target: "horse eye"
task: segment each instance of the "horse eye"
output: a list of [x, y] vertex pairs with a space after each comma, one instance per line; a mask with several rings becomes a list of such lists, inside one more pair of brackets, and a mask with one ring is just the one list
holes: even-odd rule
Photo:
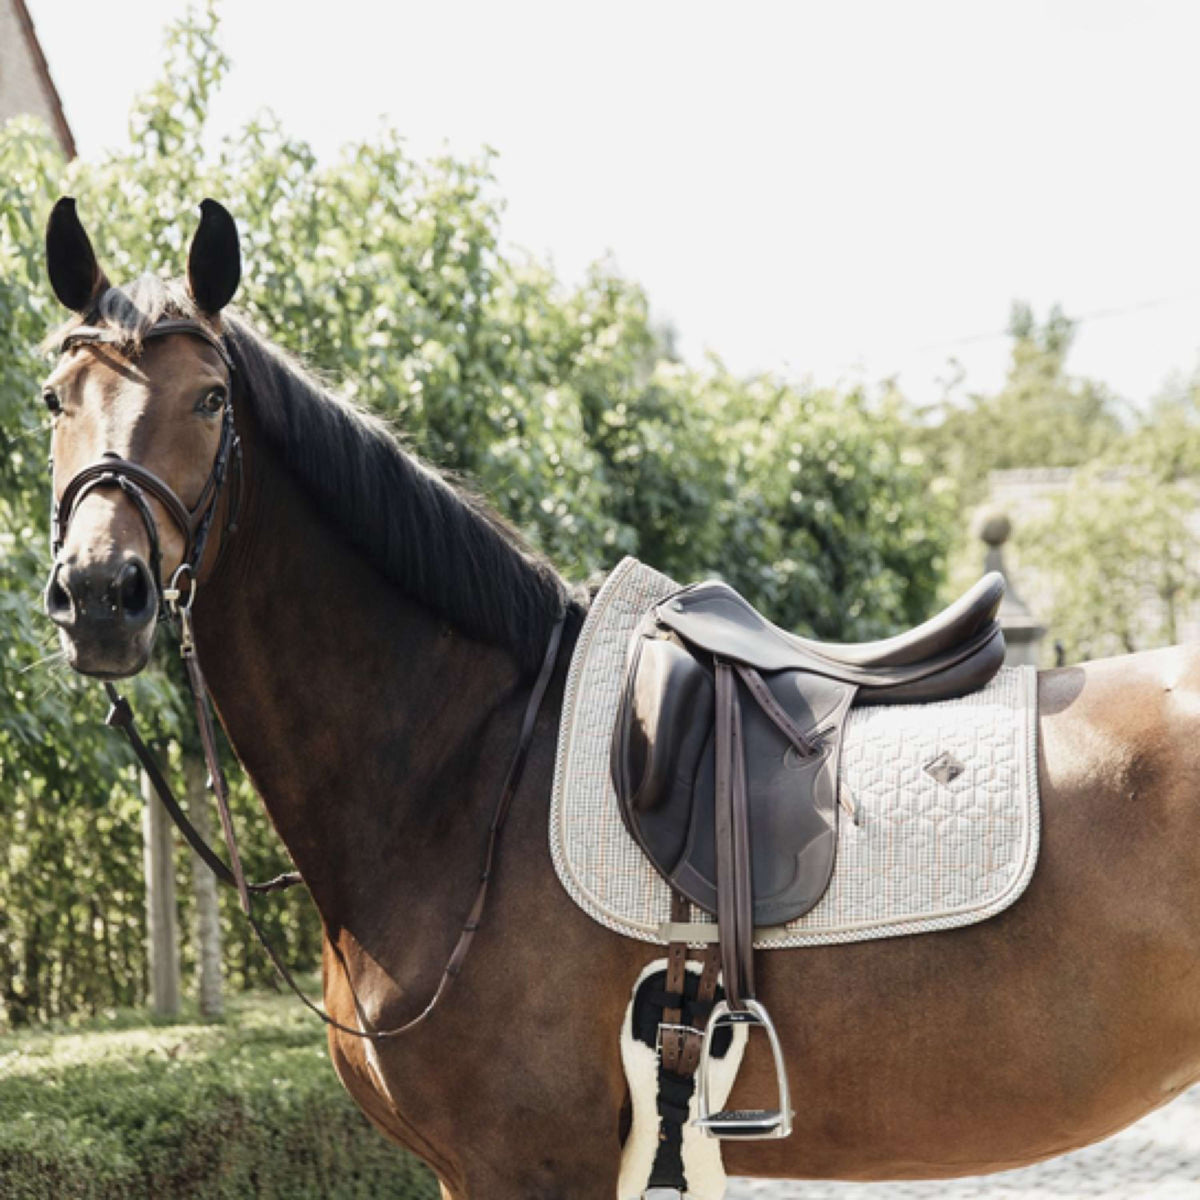
[[56, 392], [50, 388], [44, 388], [42, 395], [42, 400], [45, 406], [52, 415], [58, 415], [62, 410], [62, 406], [61, 401]]
[[197, 410], [205, 414], [214, 415], [221, 412], [226, 402], [226, 389], [218, 387], [209, 391], [197, 405]]

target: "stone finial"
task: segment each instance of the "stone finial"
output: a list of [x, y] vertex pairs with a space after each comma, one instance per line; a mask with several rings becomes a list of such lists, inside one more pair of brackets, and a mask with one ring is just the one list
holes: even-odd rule
[[1000, 547], [1009, 539], [1012, 529], [1011, 521], [1005, 513], [997, 511], [983, 513], [978, 522], [978, 536], [987, 544], [992, 547]]
[[976, 519], [976, 532], [988, 548], [985, 557], [985, 571], [998, 571], [1008, 577], [1008, 572], [1004, 564], [1002, 548], [1011, 535], [1012, 527], [1010, 519], [1004, 512], [997, 510], [984, 511]]
[[1014, 587], [1011, 575], [1004, 561], [1003, 548], [1012, 533], [1012, 524], [1005, 512], [993, 510], [980, 515], [976, 523], [976, 532], [987, 547], [984, 570], [1001, 572], [1006, 578], [1007, 590], [1000, 607], [999, 618], [1007, 642], [1006, 661], [1008, 665], [1037, 664], [1040, 644], [1046, 629], [1034, 617]]

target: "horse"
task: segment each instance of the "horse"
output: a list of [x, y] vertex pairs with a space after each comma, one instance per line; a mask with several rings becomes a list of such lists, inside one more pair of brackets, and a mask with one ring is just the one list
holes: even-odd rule
[[[554, 752], [566, 666], [588, 602], [484, 503], [414, 457], [376, 420], [344, 403], [229, 308], [241, 276], [237, 227], [222, 207], [206, 200], [183, 279], [108, 283], [70, 199], [61, 200], [47, 227], [48, 270], [56, 295], [74, 315], [50, 341], [61, 350], [43, 392], [52, 415], [53, 496], [106, 454], [166, 486], [78, 488], [59, 539], [45, 602], [73, 669], [104, 681], [132, 675], [148, 662], [165, 590], [186, 594], [196, 646], [221, 723], [316, 904], [323, 926], [323, 989], [332, 1067], [371, 1123], [431, 1166], [447, 1200], [612, 1200], [630, 1110], [618, 1039], [632, 984], [661, 950], [602, 929], [572, 902], [556, 878], [546, 837]], [[1200, 656], [1194, 648], [1172, 648], [1040, 673], [1037, 688], [1043, 850], [1026, 893], [998, 917], [956, 930], [761, 955], [758, 994], [774, 1015], [796, 1094], [797, 1126], [788, 1140], [725, 1144], [725, 1167], [736, 1176], [869, 1180], [972, 1176], [1032, 1163], [1107, 1136], [1200, 1079]], [[427, 1009], [475, 894], [501, 776], [513, 753], [550, 635], [562, 621], [564, 631], [491, 875], [491, 895], [472, 948], [438, 1007], [400, 1037], [355, 1036], [405, 1025]], [[196, 546], [165, 494], [170, 492], [192, 518], [207, 503], [208, 540], [190, 578], [180, 569]], [[237, 433], [240, 487], [210, 488], [227, 424]], [[749, 1054], [731, 1101], [771, 1089], [768, 1056]]]

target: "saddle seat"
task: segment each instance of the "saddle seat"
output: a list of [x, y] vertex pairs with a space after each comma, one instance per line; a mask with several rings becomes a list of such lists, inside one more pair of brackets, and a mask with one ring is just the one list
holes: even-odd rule
[[999, 572], [989, 572], [963, 595], [932, 618], [903, 633], [881, 640], [849, 644], [820, 642], [800, 637], [770, 625], [770, 629], [786, 643], [844, 664], [867, 668], [876, 668], [910, 665], [947, 652], [972, 640], [995, 620], [1005, 592], [1005, 579]]
[[[1003, 576], [992, 572], [941, 614], [904, 635], [861, 645], [823, 644], [781, 631], [724, 582], [705, 582], [682, 589], [651, 608], [634, 631], [611, 748], [611, 774], [627, 828], [661, 874], [687, 898], [709, 913], [719, 913], [717, 809], [732, 785], [744, 780], [746, 833], [753, 869], [753, 922], [760, 927], [782, 924], [801, 916], [821, 898], [832, 872], [837, 818], [837, 772], [843, 726], [851, 705], [925, 702], [962, 696], [987, 684], [1003, 662], [1004, 640], [996, 616], [1004, 590]], [[717, 745], [723, 726], [729, 745]]]
[[1005, 590], [1004, 576], [992, 571], [937, 616], [902, 634], [882, 640], [855, 644], [823, 643], [786, 632], [763, 617], [744, 597], [722, 582], [696, 584], [667, 599], [657, 610], [657, 621], [676, 632], [685, 641], [716, 656], [731, 659], [761, 671], [806, 670], [857, 685], [862, 690], [857, 703], [913, 703], [952, 698], [986, 685], [1003, 660], [1004, 643], [996, 618]]

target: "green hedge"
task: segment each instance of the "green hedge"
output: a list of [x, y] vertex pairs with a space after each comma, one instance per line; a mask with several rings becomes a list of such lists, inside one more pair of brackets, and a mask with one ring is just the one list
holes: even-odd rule
[[5, 1200], [133, 1200], [174, 1197], [342, 1200], [378, 1198], [421, 1200], [439, 1195], [433, 1176], [420, 1164], [370, 1127], [341, 1087], [329, 1062], [321, 1027], [290, 998], [253, 996], [237, 999], [227, 1024], [180, 1023], [147, 1025], [143, 1016], [117, 1016], [69, 1031], [23, 1033], [0, 1038], [0, 1196]]

